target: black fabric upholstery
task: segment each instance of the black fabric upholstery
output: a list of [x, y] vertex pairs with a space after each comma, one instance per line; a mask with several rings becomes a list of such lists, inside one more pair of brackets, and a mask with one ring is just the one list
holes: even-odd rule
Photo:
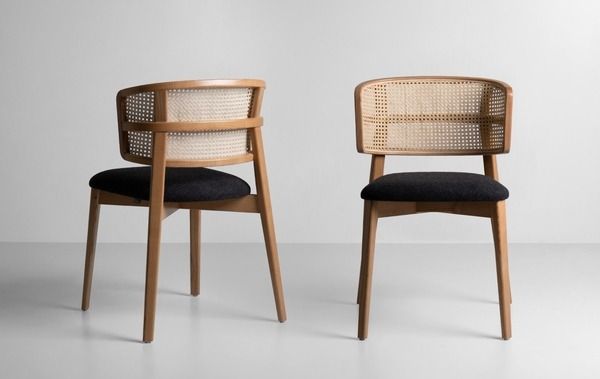
[[[231, 174], [205, 168], [171, 168], [166, 169], [164, 201], [169, 202], [177, 202], [222, 200], [242, 197], [250, 193], [250, 186], [243, 180]], [[151, 167], [139, 167], [112, 169], [98, 173], [91, 178], [89, 184], [93, 188], [119, 194], [142, 200], [149, 200], [151, 173]]]
[[509, 195], [508, 189], [498, 182], [485, 175], [455, 172], [411, 172], [407, 173], [397, 173], [385, 175], [377, 179], [365, 187], [361, 193], [361, 198], [368, 200], [392, 201], [499, 201], [507, 199]]

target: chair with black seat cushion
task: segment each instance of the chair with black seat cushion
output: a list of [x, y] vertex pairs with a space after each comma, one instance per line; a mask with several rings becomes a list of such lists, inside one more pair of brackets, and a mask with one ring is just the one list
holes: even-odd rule
[[[178, 209], [190, 209], [190, 279], [191, 295], [198, 296], [200, 289], [200, 210], [260, 213], [278, 319], [284, 323], [286, 316], [261, 132], [262, 120], [260, 112], [265, 83], [260, 80], [205, 80], [150, 84], [124, 89], [117, 94], [117, 109], [120, 150], [124, 159], [144, 166], [106, 170], [95, 175], [90, 179], [91, 195], [82, 302], [82, 311], [89, 308], [99, 211], [102, 204], [113, 205], [144, 206], [149, 208], [149, 213], [143, 342], [152, 342], [154, 335], [161, 228], [162, 220]], [[254, 166], [256, 194], [252, 194], [248, 183], [236, 176], [206, 167], [251, 162]]]
[[[508, 266], [505, 202], [509, 195], [508, 190], [499, 182], [495, 154], [509, 153], [512, 109], [512, 88], [506, 84], [495, 80], [463, 77], [400, 77], [371, 80], [358, 85], [355, 91], [355, 104], [357, 148], [360, 153], [371, 154], [370, 183], [361, 191], [364, 207], [362, 250], [358, 295], [359, 310], [358, 337], [362, 340], [367, 339], [376, 229], [378, 218], [427, 212], [440, 212], [490, 218], [494, 240], [502, 338], [506, 340], [511, 339], [511, 297]], [[484, 175], [458, 172], [413, 172], [384, 174], [385, 155], [483, 155]]]

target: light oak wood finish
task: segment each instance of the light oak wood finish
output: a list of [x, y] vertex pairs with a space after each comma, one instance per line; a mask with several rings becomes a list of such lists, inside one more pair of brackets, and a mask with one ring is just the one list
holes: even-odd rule
[[[505, 206], [502, 204], [503, 211], [501, 212], [502, 216], [502, 221], [497, 217], [498, 213], [497, 214], [496, 204], [494, 204], [494, 210], [492, 214], [491, 221], [492, 231], [496, 255], [496, 260], [497, 270], [499, 267], [499, 259], [504, 259], [507, 263], [508, 261], [507, 251], [501, 249], [501, 243], [499, 240], [501, 233], [499, 226], [499, 222], [506, 223]], [[484, 156], [484, 169], [485, 175], [499, 181], [498, 168], [497, 169], [496, 157], [492, 155], [493, 156]], [[510, 303], [512, 304], [512, 293], [510, 283], [510, 279], [507, 271], [505, 279], [505, 285], [506, 285]], [[503, 233], [506, 234], [505, 225]]]
[[[385, 155], [372, 155], [371, 162], [371, 167], [369, 177], [369, 183], [373, 182], [374, 180], [383, 175], [385, 162]], [[357, 296], [357, 303], [360, 303], [361, 296], [363, 285], [363, 279], [365, 267], [365, 260], [361, 259], [360, 273], [359, 278], [359, 284]], [[366, 213], [364, 216], [364, 221], [369, 217]], [[364, 244], [364, 231], [363, 229], [363, 246]], [[365, 213], [366, 211], [366, 205], [365, 207]]]
[[506, 222], [505, 201], [497, 202], [492, 220], [496, 227], [494, 233], [495, 255], [499, 298], [500, 308], [502, 333], [502, 337], [505, 341], [512, 337], [511, 317], [511, 296], [508, 261], [508, 247], [506, 227]]
[[[165, 208], [186, 209], [194, 209], [218, 211], [243, 212], [246, 213], [258, 213], [257, 195], [253, 194], [241, 198], [215, 201], [180, 202], [164, 202]], [[99, 191], [99, 200], [100, 204], [110, 205], [137, 206], [147, 207], [149, 203], [148, 201], [136, 199], [121, 195], [104, 191]]]
[[[384, 155], [483, 155], [484, 174], [495, 180], [499, 180], [495, 154], [509, 152], [512, 121], [512, 88], [505, 83], [489, 79], [462, 77], [403, 77], [372, 80], [361, 84], [355, 90], [355, 109], [358, 151], [372, 154], [370, 182], [384, 174]], [[357, 301], [359, 305], [358, 337], [361, 341], [367, 338], [376, 226], [378, 218], [432, 212], [436, 212], [490, 218], [494, 240], [500, 311], [502, 338], [507, 341], [512, 336], [510, 311], [512, 299], [509, 276], [505, 205], [505, 201], [416, 202], [364, 200], [362, 253]], [[403, 125], [435, 126], [438, 140], [443, 142], [427, 144], [431, 136], [424, 136], [425, 142], [420, 141], [417, 135], [412, 135], [406, 143], [393, 127], [403, 127]], [[406, 95], [425, 94], [434, 98], [413, 99]], [[468, 138], [456, 138], [465, 132], [472, 133]], [[367, 91], [371, 98], [365, 103], [364, 95]], [[426, 89], [427, 85], [438, 86], [435, 90]], [[466, 93], [471, 94], [465, 99], [459, 98]], [[424, 114], [423, 104], [430, 108]], [[448, 93], [459, 97], [454, 101]], [[415, 88], [404, 89], [404, 85]], [[455, 91], [452, 86], [460, 87]], [[470, 112], [464, 113], [463, 108]], [[400, 99], [393, 98], [400, 95]]]
[[139, 131], [162, 132], [204, 132], [229, 130], [248, 129], [262, 126], [263, 122], [263, 117], [256, 117], [256, 118], [233, 120], [202, 122], [122, 122], [122, 130], [127, 131]]
[[[254, 155], [254, 160], [255, 182], [257, 190], [257, 203], [260, 214], [267, 255], [272, 285], [278, 318], [280, 322], [286, 321], [287, 316], [284, 299], [279, 260], [276, 241], [270, 196], [270, 192], [267, 175], [266, 162], [264, 156], [264, 150], [262, 136], [262, 132], [260, 128], [255, 128], [250, 130], [250, 136], [252, 148]], [[257, 94], [254, 100], [254, 106], [251, 112], [251, 117], [259, 117], [264, 92], [261, 90]]]
[[258, 205], [260, 213], [266, 247], [268, 261], [272, 285], [279, 322], [284, 322], [287, 318], [283, 294], [283, 288], [281, 279], [278, 254], [271, 205], [269, 188], [264, 158], [262, 151], [262, 139], [260, 129], [252, 129], [251, 134], [252, 143], [256, 152], [254, 162], [255, 178], [258, 195]]
[[[82, 308], [87, 309], [89, 303], [99, 205], [140, 206], [149, 208], [146, 284], [144, 312], [143, 342], [151, 342], [154, 338], [154, 328], [156, 312], [161, 231], [162, 220], [179, 209], [190, 209], [190, 294], [196, 297], [200, 292], [201, 210], [259, 213], [262, 224], [278, 319], [281, 323], [286, 320], [286, 313], [263, 146], [261, 128], [263, 122], [260, 111], [264, 89], [264, 81], [246, 79], [242, 80], [209, 80], [160, 83], [133, 87], [119, 91], [117, 98], [117, 110], [120, 148], [122, 157], [132, 162], [152, 165], [150, 200], [142, 200], [100, 190], [92, 190]], [[240, 198], [214, 201], [178, 202], [164, 202], [166, 167], [203, 167], [236, 164], [253, 161], [257, 192]], [[170, 119], [170, 114], [181, 114], [171, 110], [169, 99], [181, 100], [181, 94], [191, 94], [191, 106], [207, 98], [207, 90], [220, 91], [214, 113], [210, 107], [198, 112], [200, 119], [188, 120]], [[242, 151], [228, 150], [226, 146], [215, 155], [209, 150], [198, 150], [197, 137], [207, 133], [212, 136], [210, 141], [217, 141], [223, 134], [216, 133], [233, 133], [247, 139]], [[183, 152], [192, 156], [184, 159], [170, 156], [170, 145], [182, 141], [190, 141], [192, 150]], [[228, 114], [226, 108], [228, 98], [236, 105], [238, 111]], [[246, 100], [246, 113], [240, 118], [240, 110]], [[217, 143], [226, 144], [228, 139]], [[247, 133], [245, 138], [239, 131]]]
[[[415, 76], [386, 78], [367, 81], [358, 85], [355, 90], [355, 110], [357, 150], [362, 153], [386, 155], [474, 155], [508, 153], [510, 149], [512, 121], [512, 88], [504, 82], [485, 78], [440, 76]], [[427, 101], [410, 101], [419, 98]]]

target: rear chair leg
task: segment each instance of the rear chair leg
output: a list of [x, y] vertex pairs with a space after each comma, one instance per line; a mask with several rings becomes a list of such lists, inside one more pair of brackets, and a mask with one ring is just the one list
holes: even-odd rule
[[200, 292], [200, 274], [201, 264], [200, 255], [201, 241], [200, 237], [201, 233], [200, 209], [191, 209], [190, 212], [190, 291], [192, 296], [198, 296]]
[[81, 309], [85, 311], [89, 309], [93, 272], [98, 225], [100, 211], [99, 196], [99, 191], [95, 189], [91, 189], [88, 226], [86, 252], [82, 299]]

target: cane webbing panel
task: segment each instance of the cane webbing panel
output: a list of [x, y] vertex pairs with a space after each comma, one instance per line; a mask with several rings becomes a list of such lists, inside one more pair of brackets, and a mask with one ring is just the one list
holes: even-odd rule
[[[209, 121], [243, 119], [248, 118], [252, 97], [253, 89], [245, 88], [223, 88], [219, 89], [183, 89], [171, 90], [167, 92], [167, 121]], [[249, 142], [247, 130], [220, 131], [199, 133], [169, 133], [167, 141], [167, 159], [205, 159], [231, 157], [246, 154], [249, 147]]]
[[415, 78], [393, 78], [373, 82], [362, 87], [360, 94], [360, 118], [358, 122], [363, 152], [375, 154], [485, 154], [500, 153], [504, 151], [506, 96], [504, 89], [491, 82], [467, 79]]
[[[215, 121], [243, 119], [248, 118], [252, 102], [253, 88], [207, 88], [205, 89], [175, 89], [167, 91], [167, 121], [172, 122]], [[200, 160], [233, 157], [246, 154], [249, 149], [249, 137], [246, 129], [236, 130], [191, 133], [183, 132], [172, 132], [167, 134], [166, 159], [171, 160]], [[126, 121], [133, 122], [154, 121], [154, 95], [151, 91], [127, 96], [125, 104], [125, 111]], [[152, 132], [128, 131], [128, 153], [150, 159], [152, 155]]]
[[[127, 96], [125, 103], [125, 117], [128, 122], [150, 122], [154, 121], [154, 92], [143, 92]], [[146, 158], [151, 158], [152, 154], [152, 133], [147, 131], [127, 131], [128, 145], [128, 149], [130, 154]]]

